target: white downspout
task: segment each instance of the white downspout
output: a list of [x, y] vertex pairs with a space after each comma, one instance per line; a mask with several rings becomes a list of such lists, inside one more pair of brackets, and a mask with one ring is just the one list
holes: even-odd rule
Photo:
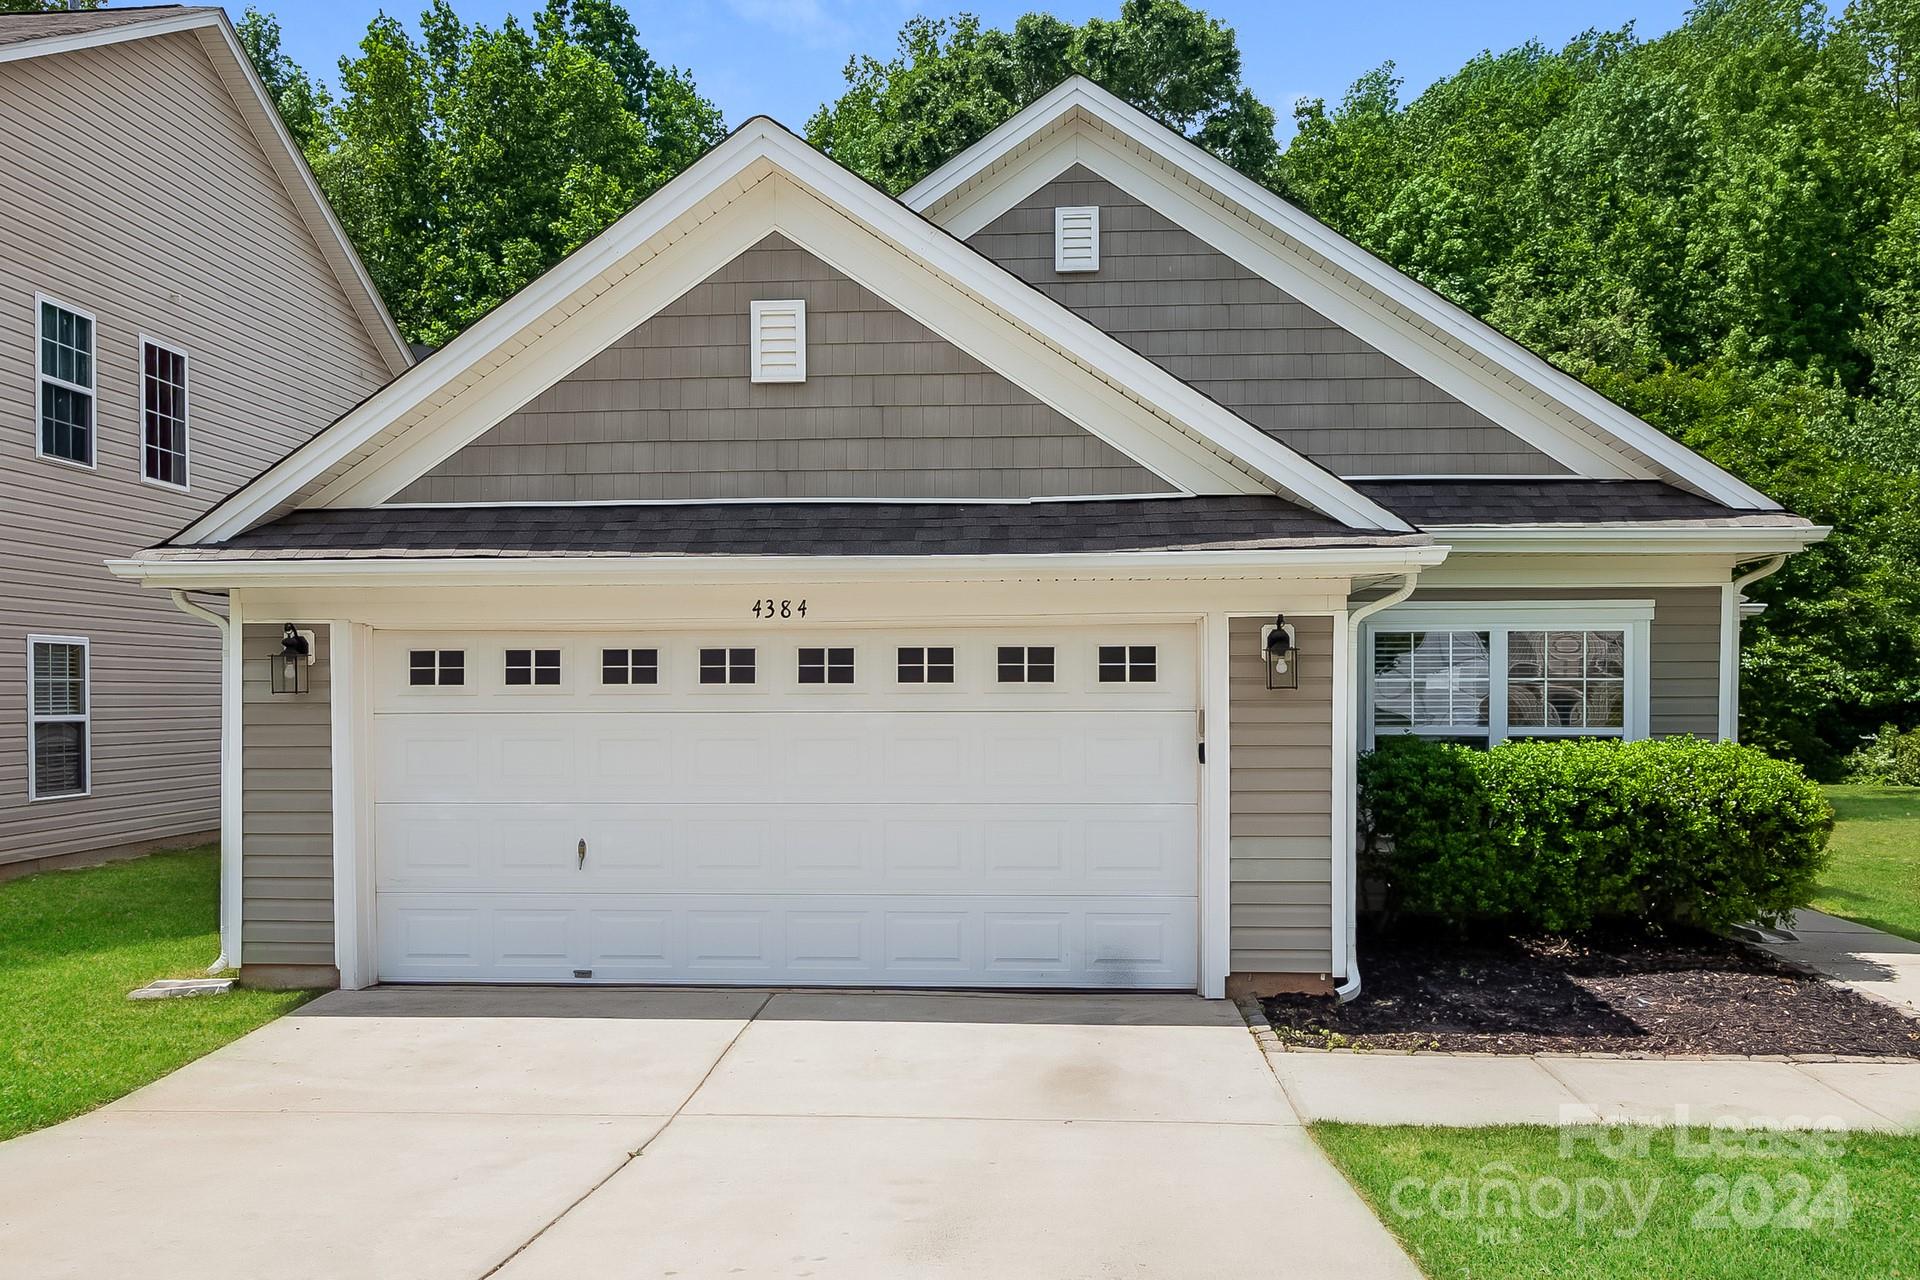
[[[183, 590], [173, 590], [169, 592], [173, 605], [182, 612], [212, 624], [220, 635], [223, 670], [228, 656], [229, 619], [189, 599]], [[225, 864], [230, 846], [230, 836], [223, 821], [221, 830], [222, 870], [221, 880], [223, 899], [220, 908], [220, 927], [221, 952], [207, 969], [207, 973], [221, 973], [230, 967], [226, 950], [228, 909], [230, 904], [224, 901], [228, 880]], [[225, 730], [225, 714], [223, 709], [222, 723], [223, 727], [221, 749], [223, 757], [221, 771], [223, 786], [222, 812], [225, 816], [224, 784], [226, 771], [224, 757], [228, 747]], [[224, 701], [226, 681], [222, 677], [222, 696]]]
[[1745, 588], [1779, 570], [1786, 561], [1786, 555], [1776, 555], [1722, 587], [1721, 609], [1720, 662], [1718, 737], [1723, 741], [1738, 740], [1739, 674], [1739, 659], [1741, 644], [1741, 623], [1740, 606]]
[[[1343, 900], [1347, 952], [1344, 980], [1334, 989], [1338, 1002], [1345, 1003], [1356, 997], [1361, 989], [1361, 977], [1357, 962], [1357, 769], [1348, 768], [1342, 814], [1335, 835], [1337, 863], [1335, 891]], [[1346, 631], [1348, 681], [1346, 751], [1357, 755], [1360, 740], [1359, 729], [1360, 681], [1364, 679], [1359, 666], [1359, 624], [1379, 612], [1409, 599], [1417, 584], [1418, 570], [1407, 571], [1400, 586], [1383, 598], [1363, 605], [1349, 613]]]

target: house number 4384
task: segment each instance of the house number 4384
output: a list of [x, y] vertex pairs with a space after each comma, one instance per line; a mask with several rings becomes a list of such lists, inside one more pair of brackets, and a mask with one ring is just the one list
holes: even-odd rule
[[807, 615], [807, 601], [803, 599], [796, 601], [792, 600], [756, 599], [752, 606], [753, 616], [763, 620], [798, 617], [803, 618]]

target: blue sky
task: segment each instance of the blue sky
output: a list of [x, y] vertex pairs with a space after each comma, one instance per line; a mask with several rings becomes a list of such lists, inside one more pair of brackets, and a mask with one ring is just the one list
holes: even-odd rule
[[[1655, 35], [1679, 23], [1688, 5], [1682, 0], [1452, 0], [1451, 4], [1427, 0], [1218, 0], [1200, 6], [1237, 29], [1249, 84], [1287, 120], [1295, 97], [1338, 98], [1358, 75], [1388, 58], [1396, 62], [1412, 93], [1485, 48], [1503, 49], [1535, 36], [1555, 45], [1588, 27], [1612, 28], [1633, 19], [1642, 35]], [[945, 5], [886, 0], [698, 0], [674, 4], [628, 0], [643, 42], [657, 59], [691, 69], [701, 89], [721, 106], [730, 124], [760, 112], [798, 128], [821, 102], [838, 94], [844, 62], [853, 53], [889, 55], [900, 23], [917, 11], [943, 16], [962, 8], [978, 13], [989, 25], [1008, 26], [1021, 13], [1041, 7], [1070, 22], [1117, 14], [1119, 0], [1098, 3], [978, 0]], [[382, 5], [376, 0], [254, 0], [279, 14], [290, 53], [311, 70], [331, 78], [337, 58], [352, 47]], [[493, 24], [509, 11], [525, 14], [535, 5], [497, 0], [454, 0], [459, 13], [470, 20]], [[387, 0], [386, 8], [410, 21], [424, 5], [420, 0]]]

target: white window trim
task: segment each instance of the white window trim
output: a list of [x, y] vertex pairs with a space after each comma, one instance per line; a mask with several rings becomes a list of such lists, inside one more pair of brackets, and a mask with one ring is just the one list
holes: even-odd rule
[[[191, 492], [191, 483], [194, 471], [191, 447], [191, 416], [193, 401], [190, 353], [180, 345], [142, 333], [138, 335], [136, 375], [139, 385], [139, 477], [142, 483], [176, 492]], [[176, 484], [155, 479], [148, 475], [147, 466], [150, 447], [147, 440], [148, 384], [146, 373], [146, 354], [149, 346], [179, 357], [182, 363], [182, 393], [185, 399], [185, 412], [181, 415], [182, 449], [182, 465], [187, 478], [186, 483]]]
[[[750, 380], [755, 383], [801, 383], [806, 381], [807, 345], [806, 303], [802, 299], [750, 300]], [[763, 366], [762, 344], [763, 336], [763, 314], [768, 311], [792, 314], [796, 333], [795, 363], [792, 369], [769, 372]]]
[[[530, 642], [503, 645], [499, 651], [499, 691], [511, 695], [555, 695], [572, 691], [572, 654], [566, 645]], [[558, 655], [558, 681], [554, 683], [539, 683], [537, 677], [540, 667], [538, 654], [549, 651]], [[528, 653], [527, 683], [511, 683], [507, 678], [510, 667], [509, 654], [523, 650]]]
[[[34, 379], [34, 417], [32, 426], [36, 457], [57, 464], [91, 471], [98, 470], [101, 436], [99, 394], [99, 324], [93, 313], [43, 293], [36, 293], [34, 303], [34, 340], [31, 366]], [[88, 320], [92, 340], [90, 355], [94, 385], [88, 388], [43, 372], [44, 306], [48, 304]], [[45, 452], [43, 435], [44, 389], [49, 382], [61, 387], [87, 396], [91, 407], [89, 461], [81, 462]]]
[[[1522, 728], [1527, 737], [1616, 737], [1631, 741], [1650, 736], [1650, 648], [1654, 603], [1648, 600], [1615, 601], [1411, 602], [1383, 611], [1363, 627], [1361, 670], [1355, 674], [1360, 686], [1362, 750], [1375, 747], [1374, 692], [1375, 641], [1378, 634], [1411, 631], [1485, 631], [1489, 637], [1489, 722], [1485, 729], [1490, 745], [1509, 737], [1506, 690], [1508, 634], [1513, 631], [1541, 630], [1552, 631], [1612, 630], [1625, 632], [1625, 716], [1622, 730]], [[1411, 730], [1414, 736], [1454, 737], [1471, 736], [1453, 729]]]
[[[402, 692], [416, 694], [426, 691], [453, 690], [464, 693], [473, 690], [471, 650], [464, 646], [437, 644], [410, 644], [403, 649], [408, 659], [402, 671]], [[415, 684], [411, 679], [413, 653], [423, 651], [435, 654], [432, 669], [435, 679], [429, 684]], [[461, 684], [441, 683], [440, 676], [444, 669], [439, 654], [460, 652], [463, 677]]]
[[[1054, 242], [1055, 254], [1054, 267], [1056, 274], [1098, 272], [1100, 260], [1100, 210], [1097, 206], [1057, 206], [1054, 210]], [[1091, 243], [1089, 256], [1083, 259], [1068, 258], [1065, 239], [1068, 222], [1081, 217], [1086, 219], [1090, 229]]]
[[[30, 803], [84, 798], [91, 795], [95, 774], [91, 735], [91, 719], [93, 707], [90, 639], [78, 636], [31, 634], [26, 637], [26, 735], [28, 798]], [[63, 715], [39, 715], [34, 708], [34, 650], [41, 644], [79, 646], [83, 656], [82, 683], [84, 712], [81, 716]], [[38, 795], [37, 756], [34, 740], [34, 728], [42, 723], [81, 723], [83, 727], [84, 788], [80, 790], [44, 796]]]

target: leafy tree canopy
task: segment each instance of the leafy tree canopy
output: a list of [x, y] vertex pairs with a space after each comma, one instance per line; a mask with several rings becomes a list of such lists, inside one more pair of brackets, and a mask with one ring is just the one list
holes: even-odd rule
[[64, 11], [71, 9], [92, 10], [101, 7], [105, 0], [78, 0], [70, 5], [64, 0], [0, 0], [0, 14], [15, 14]]
[[833, 158], [895, 195], [904, 190], [1072, 74], [1081, 73], [1256, 177], [1263, 177], [1276, 159], [1275, 114], [1242, 83], [1240, 53], [1232, 29], [1177, 0], [1124, 0], [1117, 20], [1094, 18], [1078, 28], [1041, 12], [1018, 18], [1011, 32], [983, 28], [978, 17], [965, 13], [948, 20], [914, 17], [901, 29], [895, 58], [854, 57], [845, 67], [846, 93], [820, 109], [807, 124], [807, 138]]
[[497, 28], [462, 22], [447, 0], [433, 0], [415, 33], [387, 14], [373, 19], [356, 53], [340, 59], [338, 96], [317, 85], [281, 51], [278, 23], [250, 9], [239, 27], [246, 47], [407, 337], [419, 342], [442, 344], [633, 207], [721, 137], [722, 117], [685, 73], [653, 62], [625, 10], [611, 0], [548, 0], [527, 28], [511, 16]]
[[1858, 0], [1836, 14], [1804, 0], [1704, 0], [1678, 29], [1648, 42], [1628, 31], [1590, 32], [1557, 51], [1535, 44], [1483, 55], [1406, 103], [1390, 64], [1360, 79], [1337, 107], [1310, 100], [1296, 106], [1297, 137], [1272, 171], [1271, 182], [1343, 232], [1836, 534], [1754, 590], [1770, 607], [1748, 630], [1743, 715], [1749, 737], [1830, 773], [1847, 750], [1886, 719], [1911, 727], [1920, 717], [1920, 272], [1920, 0]]

